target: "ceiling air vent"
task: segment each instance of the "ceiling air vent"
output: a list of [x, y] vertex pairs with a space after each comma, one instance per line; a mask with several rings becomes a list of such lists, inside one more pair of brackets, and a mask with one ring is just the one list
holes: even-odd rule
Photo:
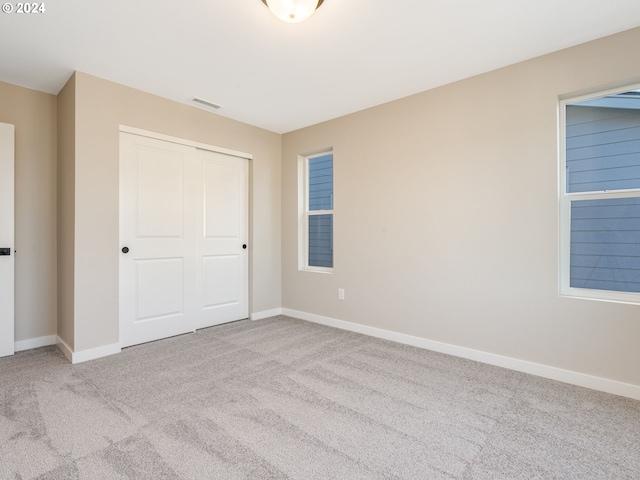
[[195, 97], [191, 99], [193, 100], [191, 101], [201, 106], [202, 106], [212, 110], [217, 110], [221, 108], [221, 106], [205, 100]]

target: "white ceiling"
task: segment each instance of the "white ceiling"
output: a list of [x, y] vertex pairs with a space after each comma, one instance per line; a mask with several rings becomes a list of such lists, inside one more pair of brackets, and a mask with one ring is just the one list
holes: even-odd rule
[[37, 14], [0, 14], [0, 80], [57, 95], [74, 69], [183, 103], [195, 96], [223, 106], [217, 114], [280, 133], [287, 132], [484, 72], [640, 25], [640, 0], [327, 0], [310, 19], [299, 24], [286, 24], [275, 18], [260, 0], [44, 0], [46, 12]]

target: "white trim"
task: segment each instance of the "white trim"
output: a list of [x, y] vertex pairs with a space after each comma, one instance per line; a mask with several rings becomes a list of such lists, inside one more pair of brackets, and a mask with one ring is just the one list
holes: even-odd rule
[[73, 352], [71, 348], [58, 336], [56, 338], [56, 344], [58, 347], [62, 352], [69, 362], [73, 363]]
[[306, 185], [306, 158], [299, 154], [297, 163], [298, 185], [298, 198], [297, 207], [298, 220], [297, 224], [298, 234], [298, 270], [304, 270], [306, 263], [307, 249], [305, 245], [306, 236], [305, 231], [307, 229], [305, 212], [306, 208]]
[[112, 344], [76, 352], [73, 351], [60, 337], [56, 337], [57, 339], [56, 343], [57, 345], [65, 356], [72, 364], [76, 364], [97, 359], [119, 353], [121, 352], [121, 348], [119, 344]]
[[608, 86], [592, 88], [576, 92], [561, 95], [557, 98], [562, 102], [569, 103], [579, 103], [604, 97], [614, 95], [616, 95], [631, 91], [638, 91], [640, 88], [640, 84], [635, 79], [630, 82], [617, 82]]
[[253, 321], [261, 320], [277, 316], [282, 314], [282, 309], [280, 308], [276, 308], [278, 309], [267, 310], [259, 312], [252, 313], [249, 318]]
[[23, 351], [42, 347], [56, 345], [57, 341], [57, 335], [49, 335], [15, 342], [14, 347], [15, 352]]
[[239, 157], [252, 160], [254, 155], [246, 153], [198, 142], [159, 133], [125, 125], [119, 125], [119, 131], [156, 139], [188, 146], [204, 150], [221, 153], [232, 156]]
[[[331, 154], [333, 168], [335, 168], [333, 148], [329, 148], [310, 154], [298, 156], [298, 267], [299, 271], [329, 274], [333, 274], [335, 263], [335, 257], [332, 258], [334, 266], [330, 267], [309, 266], [309, 220], [310, 216], [323, 215], [331, 215], [333, 220], [335, 219], [333, 198], [330, 210], [309, 210], [309, 161], [313, 159]], [[332, 185], [335, 193], [335, 182], [332, 181]]]
[[574, 385], [630, 398], [640, 400], [640, 386], [616, 381], [518, 359], [427, 339], [331, 318], [284, 308], [281, 314], [312, 322], [367, 335], [437, 352], [509, 369]]
[[559, 235], [558, 264], [558, 276], [559, 286], [558, 291], [560, 297], [640, 305], [640, 293], [608, 290], [600, 290], [592, 288], [576, 288], [570, 286], [571, 226], [571, 205], [573, 201], [625, 198], [640, 198], [640, 189], [624, 189], [608, 191], [567, 192], [566, 157], [566, 108], [570, 105], [580, 104], [592, 100], [598, 100], [609, 96], [640, 89], [640, 84], [619, 86], [605, 90], [594, 90], [574, 96], [559, 96], [558, 109], [558, 230]]
[[73, 355], [72, 363], [75, 364], [97, 359], [108, 356], [120, 353], [121, 352], [121, 348], [120, 344], [112, 344], [90, 349], [85, 350], [78, 352], [74, 352]]
[[599, 97], [592, 100], [587, 100], [580, 103], [585, 106], [610, 108], [625, 109], [640, 109], [640, 97], [632, 96], [616, 95], [614, 94], [603, 97]]

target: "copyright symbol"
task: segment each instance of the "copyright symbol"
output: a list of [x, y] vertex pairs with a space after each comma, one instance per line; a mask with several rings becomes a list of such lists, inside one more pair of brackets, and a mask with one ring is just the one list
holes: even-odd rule
[[4, 3], [2, 6], [2, 11], [7, 14], [11, 13], [13, 10], [13, 5], [10, 3]]

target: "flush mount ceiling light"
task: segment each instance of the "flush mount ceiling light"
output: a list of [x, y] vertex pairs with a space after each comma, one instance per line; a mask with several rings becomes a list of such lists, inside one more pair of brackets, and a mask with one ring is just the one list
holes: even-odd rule
[[317, 8], [322, 4], [324, 0], [262, 0], [274, 15], [285, 22], [294, 23], [300, 22], [310, 17]]

